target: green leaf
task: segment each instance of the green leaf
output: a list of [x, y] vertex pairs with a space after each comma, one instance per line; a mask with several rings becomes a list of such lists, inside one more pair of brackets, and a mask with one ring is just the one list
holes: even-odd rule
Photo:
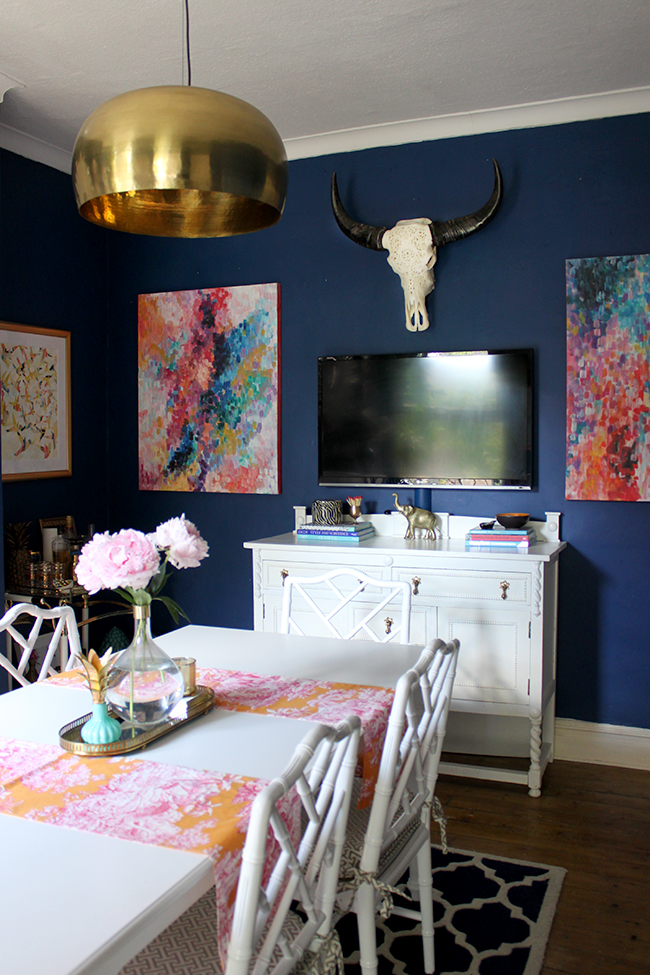
[[160, 601], [165, 605], [173, 619], [174, 623], [178, 624], [180, 616], [181, 616], [190, 623], [189, 618], [182, 608], [173, 600], [169, 597], [163, 596], [156, 596], [153, 601]]
[[[122, 596], [134, 605], [147, 605], [151, 603], [152, 599], [151, 594], [142, 588], [135, 589], [135, 588], [126, 585], [121, 591]], [[115, 590], [120, 592], [120, 589]]]
[[113, 591], [123, 598], [129, 605], [134, 605], [134, 600], [132, 594], [132, 590], [125, 588], [119, 587], [115, 587]]
[[167, 571], [167, 561], [166, 558], [162, 565], [152, 578], [147, 587], [147, 590], [153, 598], [156, 598], [166, 584], [169, 574]]

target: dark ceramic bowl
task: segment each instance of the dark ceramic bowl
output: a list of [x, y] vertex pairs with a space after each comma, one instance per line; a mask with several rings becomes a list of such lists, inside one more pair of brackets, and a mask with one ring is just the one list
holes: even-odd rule
[[507, 529], [519, 529], [524, 527], [528, 522], [530, 515], [526, 513], [502, 513], [495, 516], [500, 525]]

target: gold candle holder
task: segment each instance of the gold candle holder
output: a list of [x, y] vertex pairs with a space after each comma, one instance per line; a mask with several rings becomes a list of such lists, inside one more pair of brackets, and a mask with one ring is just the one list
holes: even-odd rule
[[187, 697], [196, 694], [196, 662], [195, 658], [185, 657], [180, 658], [173, 658], [174, 662], [181, 672], [184, 682], [185, 687], [184, 696]]

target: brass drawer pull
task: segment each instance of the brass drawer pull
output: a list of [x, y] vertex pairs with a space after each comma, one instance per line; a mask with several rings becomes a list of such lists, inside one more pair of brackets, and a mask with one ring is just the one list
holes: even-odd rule
[[280, 572], [281, 577], [282, 581], [282, 586], [284, 586], [284, 583], [288, 575], [289, 575], [288, 570], [284, 569], [283, 568]]
[[421, 583], [421, 579], [417, 577], [413, 577], [411, 581], [412, 581], [413, 587], [412, 594], [415, 596], [419, 594], [419, 586]]
[[385, 622], [386, 629], [385, 630], [386, 634], [390, 634], [391, 633], [391, 629], [394, 622], [393, 618], [387, 617], [384, 622]]
[[507, 591], [509, 588], [509, 583], [506, 581], [504, 581], [500, 583], [500, 587], [502, 591], [501, 598], [504, 600], [508, 599], [507, 598]]

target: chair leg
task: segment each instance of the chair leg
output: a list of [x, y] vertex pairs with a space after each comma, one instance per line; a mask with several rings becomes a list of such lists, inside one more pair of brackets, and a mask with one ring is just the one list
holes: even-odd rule
[[355, 895], [354, 910], [357, 916], [357, 921], [360, 955], [360, 964], [363, 975], [376, 975], [378, 966], [376, 942], [375, 895], [374, 888], [369, 884], [363, 884], [358, 889]]
[[427, 975], [433, 975], [435, 970], [434, 949], [434, 923], [433, 912], [431, 851], [429, 843], [424, 843], [417, 855], [417, 867], [420, 902], [421, 923], [424, 963], [424, 970]]
[[407, 884], [409, 895], [414, 902], [419, 901], [420, 897], [419, 872], [418, 869], [417, 856], [411, 863], [409, 867], [409, 872]]

